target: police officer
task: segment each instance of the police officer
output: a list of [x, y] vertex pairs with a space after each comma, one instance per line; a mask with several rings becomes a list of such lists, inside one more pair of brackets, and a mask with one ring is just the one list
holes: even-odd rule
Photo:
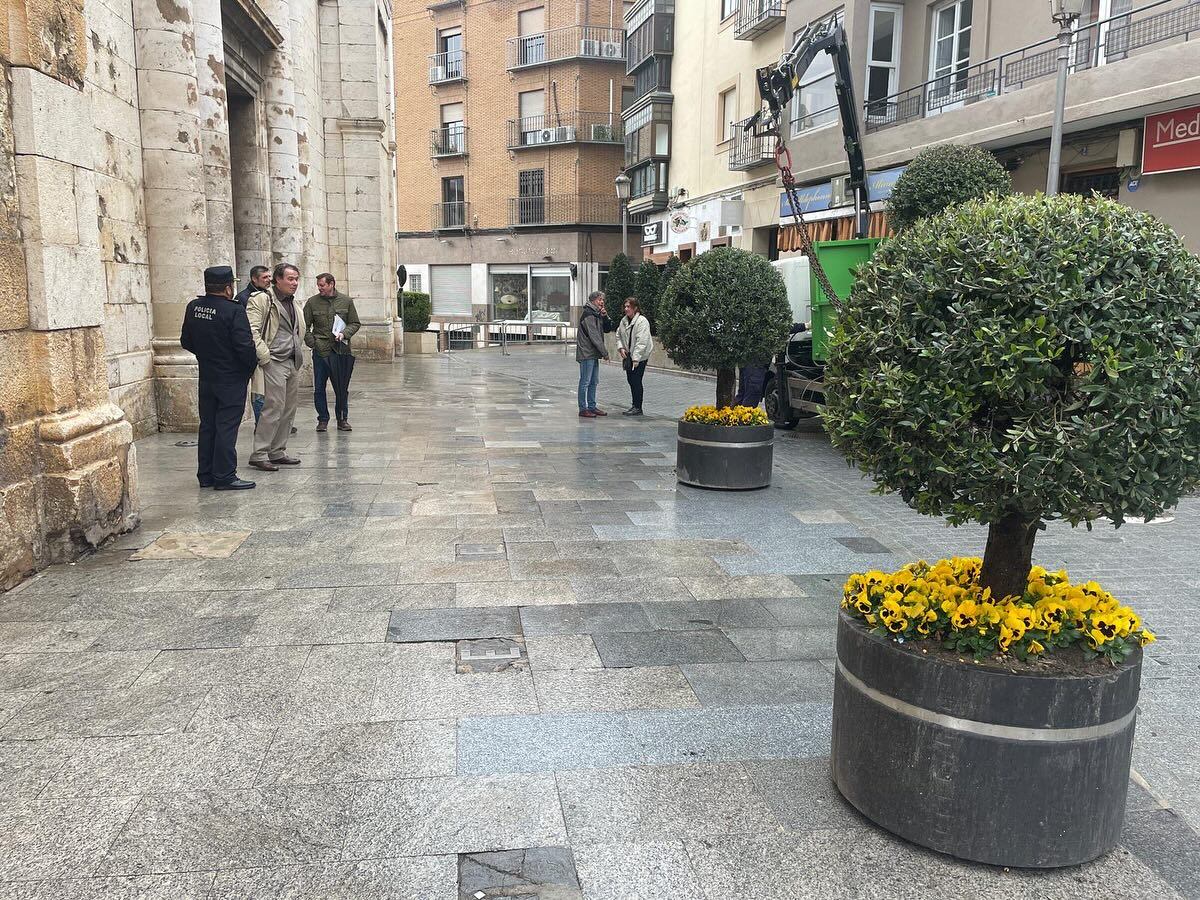
[[217, 266], [205, 269], [205, 295], [190, 301], [185, 311], [181, 335], [181, 347], [197, 356], [199, 364], [199, 423], [197, 477], [201, 487], [212, 487], [217, 490], [242, 490], [255, 488], [255, 482], [240, 479], [237, 475], [236, 438], [246, 402], [247, 383], [257, 364], [257, 357], [245, 308], [234, 301], [234, 275], [230, 266]]

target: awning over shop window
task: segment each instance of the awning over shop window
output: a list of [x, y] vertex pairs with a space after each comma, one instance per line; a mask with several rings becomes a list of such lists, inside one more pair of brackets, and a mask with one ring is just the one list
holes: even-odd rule
[[[807, 223], [810, 238], [813, 242], [835, 240], [848, 240], [854, 237], [854, 220], [852, 214], [839, 218]], [[778, 242], [779, 252], [799, 252], [803, 248], [797, 225], [781, 225]], [[888, 223], [886, 213], [874, 212], [869, 216], [867, 237], [874, 238], [890, 237], [893, 233]]]

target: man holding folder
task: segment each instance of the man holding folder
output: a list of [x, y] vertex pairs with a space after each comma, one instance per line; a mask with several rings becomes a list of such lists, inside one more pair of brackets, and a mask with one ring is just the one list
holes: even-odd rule
[[313, 352], [314, 388], [314, 403], [317, 415], [317, 432], [327, 432], [329, 413], [326, 388], [328, 381], [332, 381], [335, 395], [335, 413], [338, 431], [352, 431], [348, 418], [348, 389], [354, 363], [349, 341], [361, 326], [352, 298], [337, 291], [334, 275], [322, 272], [317, 278], [318, 294], [309, 298], [304, 307], [305, 343]]

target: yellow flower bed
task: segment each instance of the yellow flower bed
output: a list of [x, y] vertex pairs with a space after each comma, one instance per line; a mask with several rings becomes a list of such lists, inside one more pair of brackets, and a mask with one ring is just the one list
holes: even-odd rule
[[993, 654], [1012, 654], [1023, 660], [1050, 650], [1080, 645], [1090, 659], [1101, 655], [1117, 665], [1137, 647], [1156, 640], [1133, 610], [1121, 604], [1094, 581], [1072, 585], [1065, 570], [1052, 573], [1036, 566], [1032, 569], [1024, 595], [996, 601], [978, 583], [982, 560], [978, 558], [954, 558], [931, 565], [923, 560], [907, 565], [893, 574], [875, 571], [852, 575], [845, 584], [842, 608], [868, 625], [873, 632], [900, 642], [911, 640], [937, 640], [952, 651], [970, 654], [977, 660]]
[[689, 407], [682, 418], [684, 422], [724, 426], [761, 425], [769, 425], [769, 420], [765, 412], [759, 407], [733, 406], [719, 409], [711, 405]]

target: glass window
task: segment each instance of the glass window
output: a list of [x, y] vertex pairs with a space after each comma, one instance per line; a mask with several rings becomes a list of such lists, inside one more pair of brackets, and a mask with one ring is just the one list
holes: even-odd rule
[[569, 321], [571, 294], [571, 279], [569, 271], [557, 270], [541, 270], [534, 267], [531, 271], [531, 321], [535, 323], [540, 322], [556, 322]]
[[544, 6], [518, 12], [518, 50], [519, 54], [518, 65], [535, 65], [545, 62], [546, 56], [545, 13]]
[[898, 84], [902, 7], [882, 4], [872, 4], [870, 11], [870, 28], [868, 42], [868, 62], [866, 88], [868, 109], [867, 114], [872, 117], [885, 117], [888, 112], [888, 98], [898, 92]]
[[[836, 123], [839, 116], [832, 61], [827, 53], [820, 53], [812, 63], [801, 80], [793, 101], [792, 118], [792, 132], [794, 136], [807, 131]], [[842, 14], [838, 11], [838, 21], [842, 22]]]
[[518, 97], [520, 122], [519, 130], [524, 133], [541, 130], [545, 125], [545, 97], [544, 90], [537, 90], [521, 92]]
[[422, 286], [423, 282], [421, 273], [415, 273], [408, 276], [405, 288], [406, 291], [417, 292], [422, 292]]
[[930, 57], [930, 80], [936, 82], [931, 88], [931, 100], [939, 101], [932, 105], [943, 108], [954, 101], [953, 95], [966, 89], [970, 56], [972, 13], [972, 0], [956, 0], [936, 9], [933, 16]]
[[515, 320], [524, 320], [528, 319], [529, 301], [528, 268], [523, 267], [492, 267], [490, 274], [491, 288], [490, 292], [491, 304], [491, 318], [496, 321]]
[[721, 20], [723, 21], [736, 13], [737, 11], [739, 0], [721, 0]]
[[732, 137], [734, 124], [737, 120], [737, 88], [733, 87], [721, 92], [718, 99], [717, 143], [725, 142]]

